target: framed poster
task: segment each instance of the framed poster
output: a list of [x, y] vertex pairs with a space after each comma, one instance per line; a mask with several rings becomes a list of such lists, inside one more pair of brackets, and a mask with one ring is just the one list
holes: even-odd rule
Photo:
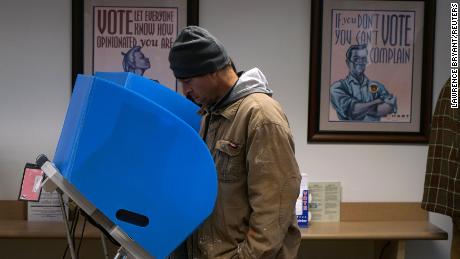
[[363, 142], [426, 143], [428, 139], [431, 110], [435, 12], [436, 2], [432, 0], [407, 1], [377, 0], [368, 1], [360, 0], [312, 0], [312, 11], [310, 63], [310, 74], [308, 136], [308, 142]]
[[91, 74], [98, 72], [131, 72], [157, 81], [177, 92], [177, 82], [172, 72], [169, 68], [168, 54], [179, 30], [188, 25], [198, 25], [198, 0], [132, 0], [128, 1], [118, 0], [72, 0], [72, 86], [78, 73]]

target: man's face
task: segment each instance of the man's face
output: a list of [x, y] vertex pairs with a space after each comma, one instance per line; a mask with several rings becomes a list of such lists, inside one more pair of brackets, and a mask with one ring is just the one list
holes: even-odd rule
[[365, 49], [360, 49], [358, 50], [353, 50], [350, 59], [347, 63], [351, 73], [356, 76], [360, 76], [364, 73], [367, 63], [367, 50]]
[[142, 69], [146, 69], [145, 70], [150, 68], [150, 63], [149, 59], [145, 57], [143, 53], [139, 51], [138, 51], [134, 53], [134, 61], [136, 68]]
[[182, 86], [183, 94], [190, 98], [195, 102], [201, 105], [211, 105], [218, 101], [219, 97], [218, 95], [216, 81], [212, 74], [206, 74], [206, 75], [184, 79], [178, 79]]

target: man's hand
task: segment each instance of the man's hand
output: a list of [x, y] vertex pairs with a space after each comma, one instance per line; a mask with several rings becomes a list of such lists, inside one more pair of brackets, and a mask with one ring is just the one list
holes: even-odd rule
[[384, 97], [384, 102], [394, 107], [395, 105], [396, 107], [396, 96], [391, 95], [387, 96], [385, 99]]
[[352, 113], [351, 114], [353, 119], [361, 117], [367, 114], [372, 115], [374, 115], [376, 111], [376, 107], [384, 103], [384, 100], [378, 98], [370, 102], [358, 103], [355, 104], [352, 109]]

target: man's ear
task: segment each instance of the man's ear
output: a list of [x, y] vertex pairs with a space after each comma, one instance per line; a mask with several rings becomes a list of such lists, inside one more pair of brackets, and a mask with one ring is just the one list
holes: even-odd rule
[[209, 72], [209, 76], [214, 77], [212, 78], [217, 78], [219, 75], [220, 70], [217, 70], [217, 71], [210, 73]]
[[220, 78], [220, 70], [213, 72], [206, 75], [207, 76], [209, 80], [214, 80], [212, 81], [218, 82], [218, 81]]

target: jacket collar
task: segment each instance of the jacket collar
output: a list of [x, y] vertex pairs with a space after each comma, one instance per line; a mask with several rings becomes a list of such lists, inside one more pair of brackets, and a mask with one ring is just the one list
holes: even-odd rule
[[206, 107], [202, 107], [199, 112], [201, 115], [208, 114], [219, 115], [229, 120], [233, 120], [236, 115], [237, 112], [240, 105], [245, 98], [242, 98], [225, 107], [221, 108], [220, 108], [210, 113], [207, 112]]
[[361, 84], [359, 81], [356, 77], [354, 77], [352, 73], [349, 73], [346, 79], [348, 84], [353, 83], [357, 85], [367, 85], [369, 80], [366, 75], [363, 75], [363, 81]]

